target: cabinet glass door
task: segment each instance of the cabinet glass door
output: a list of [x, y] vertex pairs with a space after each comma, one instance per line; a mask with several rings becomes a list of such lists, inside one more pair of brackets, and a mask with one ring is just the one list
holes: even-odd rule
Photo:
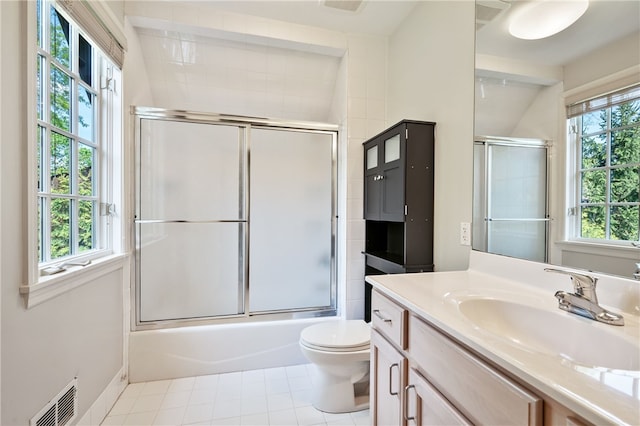
[[378, 146], [376, 145], [367, 150], [366, 157], [366, 166], [367, 170], [369, 170], [377, 167], [378, 165]]
[[387, 163], [400, 159], [400, 136], [401, 135], [397, 134], [392, 137], [384, 141], [384, 162]]

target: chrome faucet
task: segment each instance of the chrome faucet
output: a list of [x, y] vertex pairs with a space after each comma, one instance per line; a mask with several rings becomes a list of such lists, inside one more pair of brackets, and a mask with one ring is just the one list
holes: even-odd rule
[[552, 268], [545, 268], [545, 271], [563, 274], [570, 276], [574, 286], [574, 293], [568, 293], [564, 291], [556, 291], [555, 296], [558, 300], [560, 309], [591, 319], [597, 321], [612, 325], [624, 326], [624, 319], [622, 315], [610, 312], [600, 306], [597, 299], [596, 288], [597, 278], [588, 275]]

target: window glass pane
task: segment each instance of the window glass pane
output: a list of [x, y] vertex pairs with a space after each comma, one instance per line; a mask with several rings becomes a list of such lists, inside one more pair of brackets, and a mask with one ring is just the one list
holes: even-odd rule
[[37, 77], [36, 94], [37, 98], [36, 101], [37, 113], [37, 117], [40, 121], [44, 119], [44, 106], [43, 108], [44, 100], [44, 88], [45, 84], [43, 75], [44, 59], [41, 55], [38, 55], [36, 63], [37, 71]]
[[582, 137], [582, 168], [584, 169], [600, 167], [604, 167], [606, 164], [606, 135], [604, 134], [588, 137]]
[[640, 123], [640, 100], [637, 100], [612, 107], [611, 112], [611, 127], [614, 128], [630, 125], [636, 123]]
[[398, 134], [391, 138], [386, 140], [384, 145], [385, 153], [385, 158], [384, 160], [386, 164], [392, 161], [398, 160], [400, 157], [400, 135]]
[[90, 86], [92, 86], [92, 48], [90, 44], [86, 41], [82, 35], [79, 35], [78, 50], [78, 72], [82, 80], [83, 81]]
[[606, 238], [606, 231], [605, 210], [605, 206], [591, 206], [587, 207], [583, 207], [581, 213], [581, 237], [585, 238], [604, 239]]
[[610, 239], [617, 240], [636, 241], [640, 240], [640, 206], [612, 206], [610, 213]]
[[50, 179], [51, 193], [64, 194], [70, 194], [71, 146], [71, 139], [58, 133], [52, 132], [51, 137], [50, 162]]
[[71, 131], [71, 78], [61, 70], [55, 66], [52, 66], [51, 73], [51, 123], [59, 128], [67, 131]]
[[611, 203], [622, 202], [628, 202], [635, 203], [640, 202], [640, 198], [639, 194], [640, 188], [640, 168], [636, 167], [624, 167], [611, 170]]
[[42, 19], [42, 14], [41, 10], [42, 6], [42, 2], [41, 0], [37, 0], [36, 2], [36, 6], [37, 34], [37, 41], [38, 47], [43, 48], [42, 37], [43, 30], [42, 29], [43, 24]]
[[50, 53], [58, 62], [70, 68], [70, 53], [69, 32], [70, 30], [69, 23], [52, 5], [51, 9], [50, 24]]
[[44, 135], [45, 129], [38, 125], [37, 130], [36, 156], [37, 178], [37, 188], [39, 192], [43, 192], [42, 182], [43, 184], [43, 172], [42, 155], [44, 148]]
[[38, 258], [40, 262], [45, 261], [44, 256], [45, 258], [44, 252], [42, 247], [42, 243], [44, 239], [43, 234], [44, 229], [43, 220], [44, 198], [38, 196], [37, 205], [38, 227]]
[[90, 250], [95, 247], [94, 240], [94, 226], [95, 202], [88, 200], [80, 200], [78, 203], [78, 248], [79, 252]]
[[51, 259], [55, 259], [67, 255], [71, 253], [71, 211], [70, 213], [71, 202], [69, 199], [59, 198], [52, 198], [51, 205], [50, 235]]
[[368, 170], [374, 168], [378, 166], [378, 147], [377, 145], [370, 148], [367, 151], [367, 155], [366, 159], [367, 167]]
[[95, 162], [95, 149], [89, 146], [83, 144], [79, 144], [78, 149], [78, 173], [77, 177], [78, 181], [78, 189], [79, 195], [86, 196], [94, 195], [93, 166]]
[[603, 170], [597, 170], [593, 171], [582, 172], [581, 199], [581, 203], [604, 203], [606, 199], [606, 183], [607, 173]]
[[584, 114], [582, 117], [582, 134], [591, 134], [607, 129], [607, 109], [602, 110], [596, 111]]
[[94, 141], [94, 114], [95, 96], [84, 87], [79, 84], [78, 91], [78, 135], [82, 138], [86, 139], [90, 141]]
[[610, 162], [612, 166], [621, 164], [640, 163], [640, 126], [638, 126], [611, 132], [611, 153]]

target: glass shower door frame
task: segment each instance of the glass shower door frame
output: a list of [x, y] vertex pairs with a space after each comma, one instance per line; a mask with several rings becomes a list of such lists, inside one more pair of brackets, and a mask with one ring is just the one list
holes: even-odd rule
[[[135, 164], [135, 195], [133, 229], [135, 256], [132, 271], [132, 280], [131, 305], [134, 311], [131, 320], [132, 330], [145, 330], [207, 324], [248, 322], [266, 319], [281, 319], [304, 318], [337, 315], [337, 265], [336, 261], [337, 241], [337, 126], [332, 124], [281, 121], [258, 118], [195, 112], [179, 111], [156, 108], [133, 106], [130, 113], [134, 116]], [[141, 154], [141, 124], [143, 119], [175, 121], [190, 123], [212, 124], [234, 126], [241, 129], [242, 146], [241, 165], [241, 182], [239, 206], [240, 220], [218, 220], [217, 223], [239, 223], [239, 252], [240, 260], [238, 264], [238, 313], [228, 315], [142, 321], [140, 313], [140, 268], [141, 234], [139, 219], [141, 194], [140, 160]], [[250, 312], [249, 250], [250, 226], [249, 220], [250, 214], [249, 185], [251, 130], [253, 126], [263, 129], [285, 130], [310, 133], [319, 133], [331, 135], [331, 230], [330, 302], [328, 305], [298, 309], [285, 309], [261, 312]]]

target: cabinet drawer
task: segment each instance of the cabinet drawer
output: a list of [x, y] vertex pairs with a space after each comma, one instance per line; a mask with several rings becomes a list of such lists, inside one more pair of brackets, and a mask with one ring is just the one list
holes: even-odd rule
[[373, 291], [371, 305], [372, 313], [371, 317], [372, 321], [372, 326], [401, 348], [406, 350], [407, 322], [407, 310], [397, 304], [391, 300], [376, 291]]
[[412, 316], [409, 321], [409, 352], [416, 363], [424, 372], [427, 379], [467, 418], [474, 424], [501, 424], [542, 425], [543, 401], [538, 397], [493, 368], [422, 321]]

